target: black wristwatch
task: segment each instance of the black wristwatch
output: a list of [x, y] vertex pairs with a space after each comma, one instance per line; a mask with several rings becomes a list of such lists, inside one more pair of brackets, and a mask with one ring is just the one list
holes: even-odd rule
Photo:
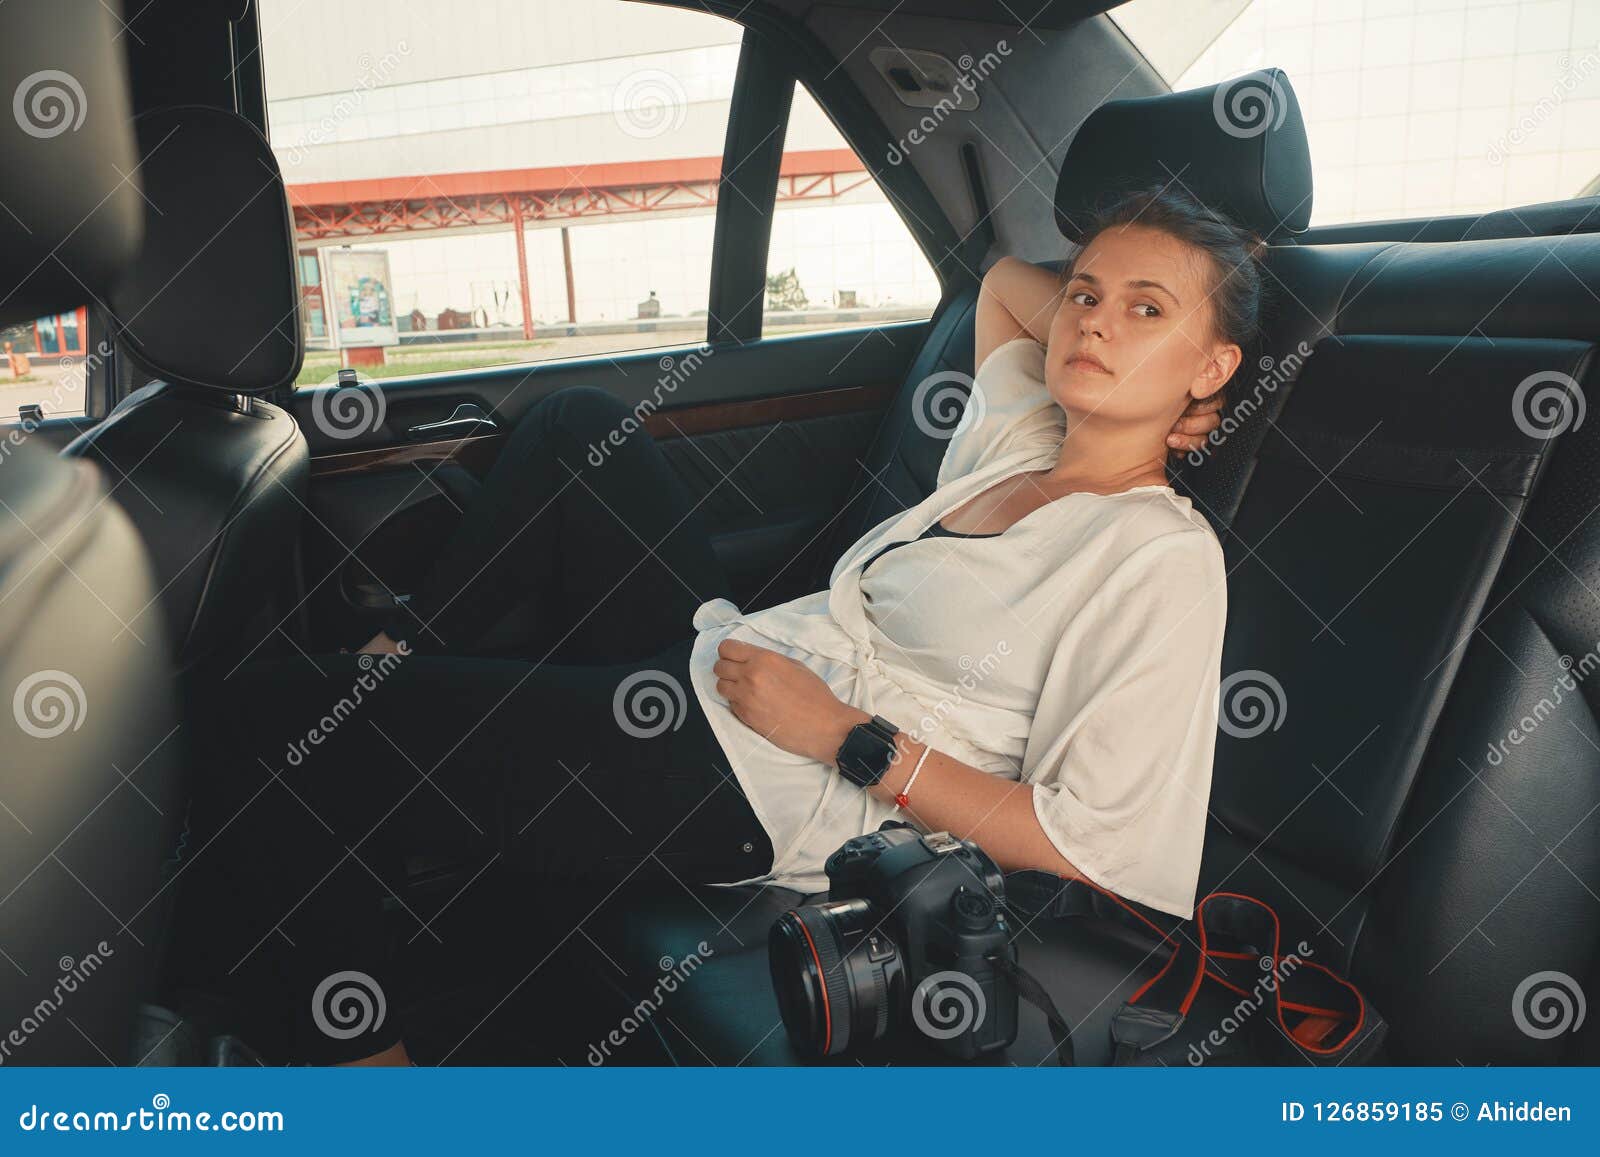
[[886, 773], [896, 756], [897, 748], [894, 739], [899, 730], [893, 724], [874, 714], [870, 721], [855, 725], [848, 733], [836, 756], [835, 763], [842, 776], [859, 787], [868, 788], [878, 783]]

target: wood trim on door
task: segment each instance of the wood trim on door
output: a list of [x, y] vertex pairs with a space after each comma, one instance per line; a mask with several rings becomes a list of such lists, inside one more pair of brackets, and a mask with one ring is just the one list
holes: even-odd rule
[[[762, 399], [683, 407], [640, 414], [645, 428], [657, 441], [850, 413], [882, 411], [888, 408], [897, 390], [895, 384], [874, 384], [821, 390]], [[320, 455], [311, 459], [312, 478], [340, 477], [396, 469], [413, 464], [453, 460], [477, 475], [485, 472], [501, 449], [506, 435], [499, 434], [459, 439], [413, 443]]]

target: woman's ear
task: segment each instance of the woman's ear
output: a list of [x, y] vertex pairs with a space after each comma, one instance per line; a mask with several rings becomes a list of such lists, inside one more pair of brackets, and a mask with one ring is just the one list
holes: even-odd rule
[[1242, 349], [1235, 343], [1219, 343], [1213, 350], [1190, 387], [1190, 395], [1196, 399], [1203, 399], [1211, 396], [1224, 387], [1232, 377], [1242, 360]]

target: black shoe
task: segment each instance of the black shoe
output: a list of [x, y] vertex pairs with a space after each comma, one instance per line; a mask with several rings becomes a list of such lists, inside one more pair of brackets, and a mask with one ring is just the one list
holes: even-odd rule
[[204, 1064], [203, 1036], [192, 1023], [176, 1012], [156, 1004], [142, 1003], [136, 1009], [132, 1038], [134, 1064], [143, 1067], [197, 1066]]
[[211, 1038], [206, 1047], [206, 1064], [211, 1067], [263, 1067], [268, 1063], [258, 1052], [241, 1039], [231, 1034], [223, 1034]]

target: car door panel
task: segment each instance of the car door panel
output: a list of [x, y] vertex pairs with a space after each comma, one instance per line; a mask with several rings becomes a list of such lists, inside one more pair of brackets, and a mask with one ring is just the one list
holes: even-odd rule
[[[928, 322], [770, 339], [743, 346], [697, 347], [455, 373], [414, 380], [373, 382], [358, 427], [341, 427], [328, 391], [302, 390], [291, 400], [314, 454], [304, 557], [307, 617], [311, 646], [348, 646], [369, 636], [380, 619], [415, 588], [449, 538], [474, 491], [518, 421], [541, 399], [569, 385], [598, 386], [633, 406], [696, 501], [741, 606], [771, 605], [805, 591], [825, 531], [840, 509], [895, 388], [928, 332]], [[467, 404], [479, 406], [497, 428], [465, 439], [409, 438], [412, 428], [445, 419]], [[517, 617], [485, 645], [515, 648]]]

